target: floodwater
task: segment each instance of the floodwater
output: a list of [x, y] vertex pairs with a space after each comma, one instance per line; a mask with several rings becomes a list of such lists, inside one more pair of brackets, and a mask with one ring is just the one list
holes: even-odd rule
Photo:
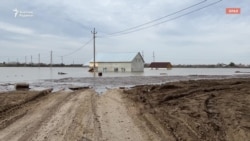
[[[173, 81], [185, 80], [196, 79], [206, 79], [221, 78], [244, 77], [249, 77], [250, 73], [250, 69], [248, 68], [184, 68], [174, 68], [170, 70], [164, 69], [153, 70], [149, 68], [145, 68], [143, 72], [132, 73], [126, 72], [105, 72], [100, 78], [97, 73], [95, 74], [88, 72], [88, 68], [83, 68], [77, 67], [73, 68], [59, 67], [48, 68], [28, 67], [0, 67], [0, 91], [7, 91], [15, 89], [13, 84], [23, 82], [29, 83], [32, 89], [37, 89], [52, 88], [55, 90], [59, 90], [66, 89], [73, 86], [89, 86], [94, 88], [98, 91], [101, 92], [107, 89], [117, 87], [130, 87], [135, 85], [154, 84], [159, 84], [168, 82]], [[58, 72], [67, 73], [64, 75], [59, 75]], [[247, 73], [235, 73], [236, 71], [245, 72]]]
[[[93, 77], [93, 73], [88, 72], [88, 68], [79, 68], [81, 67], [70, 68], [62, 67], [64, 68], [58, 67], [50, 68], [26, 67], [0, 67], [0, 83], [19, 82], [30, 82], [39, 80], [52, 79], [72, 78]], [[250, 72], [250, 68], [174, 68], [170, 70], [164, 69], [160, 69], [156, 70], [154, 69], [146, 68], [145, 67], [144, 72], [136, 72], [132, 73], [126, 72], [105, 72], [102, 77], [114, 77], [135, 76], [159, 76], [163, 75], [172, 76], [178, 76], [199, 75], [236, 75], [235, 71], [248, 72]], [[62, 72], [67, 73], [64, 75], [58, 75], [58, 72]]]

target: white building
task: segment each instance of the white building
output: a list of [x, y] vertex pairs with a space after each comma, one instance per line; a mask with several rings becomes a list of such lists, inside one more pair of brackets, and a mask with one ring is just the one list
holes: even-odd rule
[[[140, 53], [98, 53], [96, 56], [95, 63], [96, 61], [95, 65], [97, 69], [98, 72], [143, 72], [144, 70], [144, 60]], [[93, 68], [93, 58], [89, 63], [89, 67], [92, 68]]]

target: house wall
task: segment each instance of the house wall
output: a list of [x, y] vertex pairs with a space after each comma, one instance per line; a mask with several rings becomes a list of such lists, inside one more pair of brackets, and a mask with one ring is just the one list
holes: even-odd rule
[[[93, 67], [94, 65], [93, 61], [92, 63], [91, 61], [89, 64], [89, 67]], [[98, 63], [96, 61], [95, 66], [98, 67]]]
[[133, 59], [132, 64], [131, 71], [134, 72], [143, 72], [144, 70], [144, 62], [141, 56], [139, 54]]
[[[100, 72], [115, 72], [113, 71], [122, 72], [143, 72], [144, 70], [144, 61], [141, 55], [139, 54], [141, 53], [138, 53], [131, 62], [96, 62], [96, 67], [99, 69], [96, 69]], [[93, 62], [90, 62], [89, 66], [92, 67], [93, 67]]]
[[118, 62], [120, 63], [116, 62], [118, 63], [113, 62], [112, 64], [112, 62], [108, 63], [109, 62], [105, 62], [101, 63], [103, 62], [98, 62], [98, 71], [101, 72], [114, 72], [115, 70], [115, 69], [119, 72], [131, 72], [131, 63], [129, 62]]

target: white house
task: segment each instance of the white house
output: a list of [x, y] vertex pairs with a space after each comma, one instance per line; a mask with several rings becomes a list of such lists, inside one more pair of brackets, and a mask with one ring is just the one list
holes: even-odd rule
[[[140, 53], [98, 53], [96, 56], [95, 63], [96, 61], [95, 65], [97, 69], [97, 71], [102, 72], [143, 72], [144, 70], [144, 60]], [[89, 63], [89, 67], [93, 68], [93, 58]]]

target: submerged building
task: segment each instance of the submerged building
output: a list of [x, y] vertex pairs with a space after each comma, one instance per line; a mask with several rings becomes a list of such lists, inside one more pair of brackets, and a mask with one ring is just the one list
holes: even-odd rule
[[[140, 53], [139, 52], [137, 53], [98, 53], [96, 56], [95, 62], [96, 70], [99, 72], [143, 72], [144, 70], [144, 60]], [[92, 68], [94, 63], [93, 58], [89, 63], [89, 67]]]
[[156, 68], [154, 69], [162, 68], [171, 69], [172, 68], [172, 64], [169, 62], [152, 62], [149, 66], [151, 69]]

